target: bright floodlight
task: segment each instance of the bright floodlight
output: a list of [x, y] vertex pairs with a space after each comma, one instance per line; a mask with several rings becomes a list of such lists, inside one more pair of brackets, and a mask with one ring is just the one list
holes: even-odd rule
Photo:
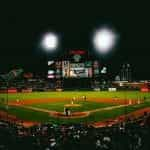
[[58, 39], [57, 35], [56, 35], [53, 33], [46, 33], [48, 34], [44, 35], [44, 37], [41, 44], [42, 44], [42, 46], [45, 50], [50, 51], [55, 50], [57, 48], [58, 44]]
[[99, 51], [100, 53], [105, 54], [109, 52], [114, 47], [116, 43], [116, 34], [110, 29], [106, 28], [102, 28], [98, 30], [97, 29], [94, 35], [93, 42], [95, 49]]

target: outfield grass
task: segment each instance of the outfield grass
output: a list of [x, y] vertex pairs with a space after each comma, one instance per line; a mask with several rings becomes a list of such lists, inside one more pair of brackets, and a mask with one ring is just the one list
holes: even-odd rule
[[[112, 110], [105, 110], [98, 112], [90, 113], [92, 114], [85, 118], [68, 119], [58, 118], [54, 118], [49, 116], [48, 113], [35, 111], [32, 110], [19, 107], [11, 106], [9, 107], [8, 112], [10, 114], [17, 116], [17, 118], [24, 120], [36, 121], [43, 122], [48, 122], [60, 124], [66, 123], [64, 124], [73, 123], [90, 123], [94, 122], [101, 121], [112, 118], [112, 119], [118, 116], [122, 115], [126, 113], [129, 113], [142, 108], [149, 107], [150, 107], [150, 101], [147, 101], [147, 102], [137, 105], [132, 105], [125, 108], [126, 107], [121, 108], [117, 108]], [[0, 108], [2, 110], [6, 110], [4, 106], [1, 105]]]
[[[8, 97], [9, 101], [12, 100], [20, 99], [25, 100], [30, 99], [53, 98], [60, 98], [65, 97], [66, 99], [70, 98], [69, 99], [75, 96], [78, 97], [82, 97], [80, 96], [86, 95], [88, 99], [89, 98], [98, 98], [96, 97], [103, 98], [111, 98], [115, 97], [122, 98], [131, 98], [135, 99], [139, 97], [143, 97], [150, 98], [150, 94], [148, 93], [144, 93], [137, 91], [119, 91], [115, 92], [101, 91], [98, 92], [94, 91], [67, 91], [63, 92], [41, 92], [25, 93], [20, 93], [8, 94]], [[6, 99], [7, 98], [7, 94], [0, 94], [0, 99], [2, 98]]]
[[[77, 96], [75, 97], [80, 97], [84, 95], [89, 99], [92, 98], [112, 98], [116, 97], [124, 99], [125, 98], [129, 98], [134, 99], [141, 98], [143, 99], [144, 97], [148, 100], [144, 103], [137, 105], [128, 106], [127, 108], [119, 108], [111, 110], [104, 110], [99, 112], [95, 112], [93, 113], [89, 116], [85, 118], [69, 119], [62, 119], [54, 118], [49, 116], [48, 113], [31, 110], [19, 107], [11, 106], [9, 106], [8, 113], [16, 116], [21, 119], [26, 120], [43, 122], [64, 123], [73, 123], [86, 122], [90, 122], [101, 121], [110, 118], [114, 118], [120, 115], [122, 115], [126, 112], [127, 113], [146, 107], [150, 107], [150, 94], [148, 93], [142, 93], [137, 91], [133, 92], [129, 91], [115, 92], [110, 92], [106, 91], [102, 92], [102, 91], [98, 92], [90, 91], [85, 91], [83, 92], [78, 91], [74, 92], [41, 92], [25, 93], [9, 94], [8, 96], [8, 100], [11, 101], [18, 99], [27, 100], [33, 99], [50, 98], [61, 98], [72, 99], [72, 97]], [[112, 104], [105, 104], [93, 102], [80, 102], [84, 107], [82, 106], [74, 109], [73, 111], [85, 111], [110, 106], [112, 106]], [[66, 102], [61, 102], [57, 103], [34, 104], [31, 106], [36, 107], [43, 108], [51, 110], [54, 110], [62, 112], [64, 108], [64, 104], [66, 104]], [[6, 100], [8, 95], [4, 94], [0, 94], [0, 110], [6, 111], [6, 107], [1, 101], [2, 99]]]

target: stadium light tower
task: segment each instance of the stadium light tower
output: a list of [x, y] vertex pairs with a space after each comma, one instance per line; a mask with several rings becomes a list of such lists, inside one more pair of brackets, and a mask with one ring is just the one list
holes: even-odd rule
[[50, 52], [51, 52], [57, 49], [59, 43], [59, 39], [57, 35], [56, 34], [52, 32], [49, 32], [45, 34], [42, 39], [41, 44], [42, 48], [47, 51]]
[[98, 52], [102, 54], [106, 54], [112, 50], [116, 44], [117, 40], [117, 36], [118, 37], [116, 33], [111, 29], [106, 27], [101, 27], [103, 28], [98, 29], [94, 32], [93, 39], [93, 43], [94, 47]]

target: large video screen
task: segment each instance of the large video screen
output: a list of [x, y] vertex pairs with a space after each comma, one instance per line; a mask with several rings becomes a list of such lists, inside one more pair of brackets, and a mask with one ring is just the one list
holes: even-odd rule
[[[49, 61], [48, 64], [48, 75], [47, 77], [51, 79], [69, 78], [88, 78], [99, 77], [100, 73], [101, 74], [99, 62], [97, 61], [89, 61], [79, 62], [75, 62], [67, 60], [65, 61]], [[105, 71], [104, 68], [103, 70]]]
[[82, 63], [74, 63], [67, 61], [63, 61], [62, 64], [62, 77], [67, 78], [91, 78], [92, 76], [92, 63], [91, 61]]

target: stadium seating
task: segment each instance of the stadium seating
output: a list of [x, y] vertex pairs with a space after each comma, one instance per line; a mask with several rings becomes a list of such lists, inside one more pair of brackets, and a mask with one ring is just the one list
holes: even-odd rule
[[150, 116], [146, 114], [134, 120], [129, 120], [125, 123], [117, 124], [111, 127], [100, 128], [96, 128], [83, 124], [71, 124], [67, 125], [49, 124], [42, 124], [28, 128], [24, 128], [23, 126], [8, 122], [9, 121], [0, 121], [0, 150], [39, 150], [84, 150], [82, 149], [91, 150], [149, 150], [150, 146], [149, 137], [150, 139]]

